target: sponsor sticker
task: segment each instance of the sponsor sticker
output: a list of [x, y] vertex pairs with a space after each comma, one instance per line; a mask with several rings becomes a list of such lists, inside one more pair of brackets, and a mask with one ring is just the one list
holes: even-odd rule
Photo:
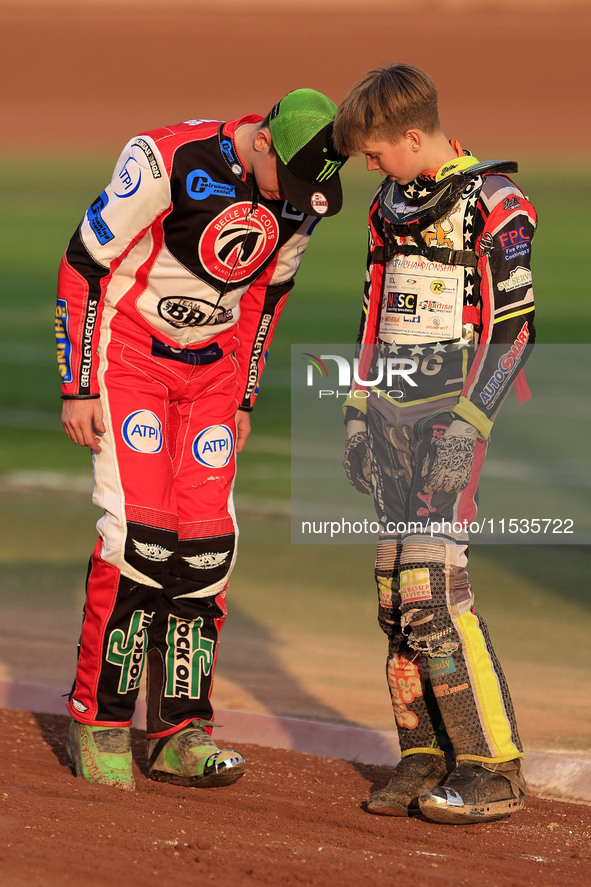
[[106, 660], [110, 663], [120, 668], [120, 678], [117, 693], [124, 694], [139, 687], [144, 666], [147, 641], [147, 629], [151, 622], [154, 614], [153, 612], [147, 613], [142, 610], [136, 610], [132, 615], [127, 633], [120, 629], [114, 629], [109, 636]]
[[221, 140], [220, 144], [220, 148], [224, 157], [229, 165], [234, 174], [241, 178], [244, 172], [242, 165], [240, 163], [231, 140], [226, 138]]
[[482, 403], [486, 406], [494, 402], [507, 377], [521, 360], [522, 354], [530, 338], [530, 331], [527, 321], [525, 321], [519, 333], [511, 346], [500, 358], [496, 369], [479, 395]]
[[408, 706], [412, 704], [415, 699], [421, 697], [424, 691], [422, 678], [426, 676], [420, 662], [410, 661], [395, 654], [389, 659], [387, 667], [388, 682], [391, 692], [393, 710], [397, 725], [409, 729], [415, 728], [418, 724], [418, 717], [416, 713], [410, 710]]
[[338, 172], [339, 168], [343, 165], [341, 161], [325, 159], [324, 167], [316, 178], [316, 181], [321, 182], [325, 181], [329, 179]]
[[393, 597], [392, 580], [379, 576], [377, 576], [378, 586], [379, 605], [387, 609], [393, 609]]
[[451, 674], [456, 672], [456, 667], [452, 657], [432, 658], [427, 660], [430, 678], [433, 679], [443, 675]]
[[114, 192], [118, 198], [127, 198], [136, 193], [141, 183], [142, 173], [141, 168], [138, 162], [134, 157], [130, 157], [125, 163], [118, 175], [119, 184], [115, 186], [119, 189]]
[[230, 550], [222, 552], [206, 552], [192, 556], [182, 558], [188, 565], [195, 569], [213, 569], [223, 564], [230, 553]]
[[161, 172], [158, 163], [150, 146], [144, 139], [138, 138], [133, 144], [133, 146], [138, 146], [144, 153], [148, 160], [153, 178], [161, 178], [162, 173]]
[[479, 247], [481, 255], [484, 256], [488, 254], [492, 251], [494, 244], [494, 239], [492, 235], [488, 232], [484, 232], [481, 237]]
[[465, 682], [456, 686], [451, 686], [451, 687], [447, 684], [443, 684], [437, 687], [433, 687], [433, 691], [434, 695], [438, 698], [443, 696], [452, 695], [457, 692], [461, 692], [468, 689], [469, 684]]
[[217, 215], [204, 230], [201, 236], [198, 249], [200, 260], [207, 273], [220, 280], [238, 282], [250, 276], [258, 270], [272, 254], [277, 244], [279, 230], [277, 221], [272, 213], [262, 206], [258, 206], [253, 210], [251, 202], [238, 202]]
[[136, 452], [147, 454], [154, 454], [160, 452], [163, 444], [162, 425], [158, 417], [152, 411], [140, 409], [129, 414], [124, 421], [121, 430], [122, 436], [128, 447]]
[[201, 694], [201, 684], [202, 676], [208, 676], [211, 672], [213, 664], [215, 644], [214, 640], [203, 637], [200, 630], [204, 622], [200, 617], [195, 620], [183, 620], [170, 614], [166, 639], [167, 647], [165, 666], [166, 676], [165, 697], [199, 698]]
[[200, 168], [189, 173], [186, 179], [186, 187], [189, 197], [195, 200], [203, 200], [212, 195], [217, 195], [235, 197], [236, 191], [235, 186], [214, 181], [208, 173]]
[[461, 310], [462, 286], [458, 277], [413, 272], [410, 276], [405, 265], [400, 268], [393, 262], [387, 266], [385, 276], [385, 297], [382, 303], [379, 336], [385, 342], [395, 341], [399, 336], [418, 343], [428, 337], [440, 341], [455, 338], [461, 333]]
[[55, 330], [57, 349], [57, 356], [58, 368], [61, 376], [64, 383], [72, 382], [73, 378], [71, 362], [72, 354], [72, 347], [68, 327], [68, 304], [66, 299], [57, 299], [55, 318]]
[[202, 430], [194, 439], [192, 449], [194, 457], [198, 463], [207, 467], [218, 468], [226, 466], [229, 462], [234, 450], [234, 441], [232, 433], [229, 427], [225, 425], [212, 425]]
[[163, 545], [155, 543], [146, 543], [133, 539], [133, 543], [137, 554], [145, 559], [156, 562], [163, 562], [169, 559], [172, 555], [174, 551], [166, 549]]
[[86, 307], [84, 324], [82, 342], [82, 358], [80, 366], [80, 388], [86, 390], [90, 390], [90, 385], [94, 352], [93, 351], [92, 342], [98, 315], [98, 297], [89, 295]]
[[244, 396], [249, 398], [256, 389], [259, 377], [259, 362], [262, 356], [265, 362], [267, 353], [264, 349], [265, 342], [272, 319], [272, 315], [266, 312], [260, 320], [259, 329], [253, 344], [250, 358], [248, 374], [247, 385]]
[[454, 306], [446, 302], [439, 301], [436, 299], [426, 299], [419, 302], [419, 307], [422, 311], [426, 311], [440, 313], [448, 313], [454, 310]]
[[508, 280], [501, 281], [497, 284], [497, 288], [502, 291], [508, 292], [532, 284], [532, 272], [528, 269], [520, 266], [511, 270]]
[[325, 196], [322, 192], [317, 191], [312, 194], [311, 199], [311, 205], [314, 211], [320, 215], [324, 215], [328, 210], [328, 201]]
[[505, 211], [511, 211], [521, 206], [521, 202], [520, 198], [516, 195], [512, 195], [503, 199], [502, 208]]
[[410, 314], [415, 315], [417, 306], [417, 293], [400, 292], [388, 291], [387, 298], [386, 310], [391, 313]]
[[101, 214], [108, 203], [108, 196], [104, 190], [90, 207], [87, 212], [87, 217], [92, 230], [100, 244], [104, 245], [114, 239], [114, 235], [104, 221]]
[[230, 322], [233, 318], [233, 313], [231, 309], [227, 310], [220, 306], [202, 299], [184, 298], [163, 298], [157, 305], [158, 314], [168, 323], [175, 328], [192, 327], [205, 323], [216, 324]]
[[85, 713], [89, 707], [80, 701], [72, 697], [71, 704], [74, 709], [80, 713]]
[[503, 248], [505, 260], [509, 261], [529, 254], [531, 247], [531, 238], [523, 225], [518, 228], [512, 229], [504, 232], [498, 235], [499, 244]]
[[429, 576], [429, 570], [425, 568], [418, 568], [409, 570], [401, 570], [400, 575], [400, 592], [403, 603], [425, 600], [430, 600], [432, 596], [430, 587]]

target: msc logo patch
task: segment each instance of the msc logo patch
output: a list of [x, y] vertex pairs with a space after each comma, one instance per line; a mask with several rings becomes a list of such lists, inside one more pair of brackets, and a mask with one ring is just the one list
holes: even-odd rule
[[133, 450], [140, 453], [151, 454], [160, 452], [163, 444], [162, 425], [159, 419], [153, 412], [146, 410], [138, 410], [127, 416], [123, 423], [121, 431], [125, 443]]
[[234, 441], [232, 433], [229, 427], [225, 425], [213, 425], [204, 429], [195, 437], [192, 448], [194, 457], [198, 463], [207, 467], [218, 468], [226, 466], [230, 460], [234, 449]]
[[417, 293], [409, 293], [389, 291], [387, 294], [387, 302], [386, 309], [388, 313], [409, 314], [415, 314], [417, 306]]

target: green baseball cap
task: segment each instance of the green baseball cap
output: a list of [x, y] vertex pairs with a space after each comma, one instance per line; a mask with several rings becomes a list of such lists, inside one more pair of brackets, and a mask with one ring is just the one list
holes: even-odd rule
[[332, 139], [332, 124], [338, 108], [328, 97], [312, 89], [293, 90], [274, 106], [269, 116], [269, 125], [274, 148], [277, 156], [277, 168], [279, 181], [288, 200], [298, 211], [317, 216], [329, 216], [338, 213], [342, 205], [342, 189], [338, 172], [347, 158], [335, 151]]

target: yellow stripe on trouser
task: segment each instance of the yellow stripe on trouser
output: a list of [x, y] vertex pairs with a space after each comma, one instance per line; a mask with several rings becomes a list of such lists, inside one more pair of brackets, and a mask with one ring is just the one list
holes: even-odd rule
[[461, 638], [471, 679], [475, 702], [481, 717], [481, 724], [493, 752], [490, 760], [474, 755], [458, 755], [458, 759], [506, 761], [524, 757], [512, 741], [510, 724], [506, 714], [498, 681], [484, 637], [478, 624], [478, 618], [469, 610], [454, 620], [455, 626]]

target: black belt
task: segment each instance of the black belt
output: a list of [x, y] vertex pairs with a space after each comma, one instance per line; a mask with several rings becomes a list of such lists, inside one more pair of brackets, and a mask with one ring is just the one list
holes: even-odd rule
[[152, 348], [151, 352], [152, 356], [176, 361], [191, 365], [204, 365], [213, 363], [220, 359], [223, 355], [223, 351], [217, 343], [213, 343], [199, 349], [179, 348], [175, 348], [159, 341], [152, 336]]

